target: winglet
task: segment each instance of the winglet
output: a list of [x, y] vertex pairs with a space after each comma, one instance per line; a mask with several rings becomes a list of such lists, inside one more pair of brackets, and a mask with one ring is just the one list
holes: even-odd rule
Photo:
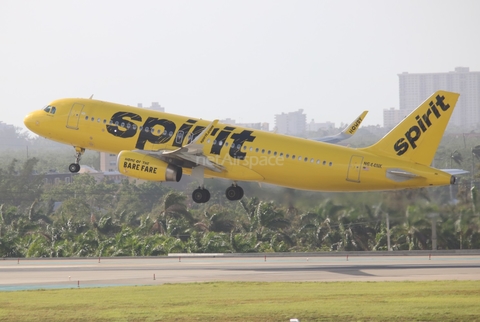
[[445, 91], [437, 91], [428, 98], [380, 140], [373, 145], [362, 150], [391, 157], [399, 158], [421, 164], [429, 166], [433, 159], [444, 132], [457, 102], [459, 94]]
[[357, 130], [360, 126], [365, 117], [368, 112], [368, 110], [365, 110], [350, 124], [340, 133], [350, 136], [354, 135]]
[[345, 128], [342, 132], [332, 136], [329, 136], [317, 139], [315, 140], [317, 141], [329, 143], [336, 143], [352, 137], [360, 126], [365, 117], [368, 112], [369, 111], [365, 110], [351, 123]]

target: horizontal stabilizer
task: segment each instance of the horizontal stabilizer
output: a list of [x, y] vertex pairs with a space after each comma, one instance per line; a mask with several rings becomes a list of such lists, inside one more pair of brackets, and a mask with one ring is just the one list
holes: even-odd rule
[[390, 169], [386, 171], [386, 174], [387, 178], [397, 182], [402, 182], [411, 179], [418, 178], [422, 178], [422, 176], [420, 176], [411, 172], [406, 171], [401, 169]]
[[452, 175], [458, 175], [467, 174], [470, 172], [462, 169], [439, 169], [442, 171]]

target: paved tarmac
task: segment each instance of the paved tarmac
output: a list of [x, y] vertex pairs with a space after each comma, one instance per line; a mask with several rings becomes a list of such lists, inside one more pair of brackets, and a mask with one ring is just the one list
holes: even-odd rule
[[81, 287], [97, 287], [131, 285], [154, 285], [166, 283], [205, 282], [216, 281], [292, 282], [309, 281], [407, 281], [446, 280], [480, 280], [480, 255], [420, 256], [398, 256], [300, 257], [265, 257], [179, 257], [125, 258], [37, 259], [10, 259], [0, 260], [0, 291], [35, 289], [51, 289]]

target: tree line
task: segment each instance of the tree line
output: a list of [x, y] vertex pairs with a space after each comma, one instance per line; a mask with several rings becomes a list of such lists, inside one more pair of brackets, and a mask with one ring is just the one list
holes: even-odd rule
[[0, 169], [0, 255], [4, 257], [57, 257], [154, 256], [180, 252], [195, 253], [304, 252], [331, 251], [386, 251], [389, 237], [392, 250], [424, 250], [432, 248], [432, 220], [436, 221], [437, 249], [480, 249], [480, 219], [477, 209], [477, 192], [467, 180], [457, 186], [389, 192], [363, 193], [318, 193], [245, 183], [245, 198], [236, 202], [227, 201], [223, 192], [229, 182], [221, 180], [206, 180], [212, 195], [210, 203], [196, 204], [191, 201], [190, 194], [196, 186], [194, 182], [183, 191], [176, 190], [163, 183], [153, 182], [139, 183], [125, 179], [120, 183], [106, 181], [98, 182], [88, 174], [76, 175], [72, 183], [46, 184], [42, 175], [33, 175], [40, 160], [31, 157], [24, 162], [13, 160], [7, 166]]

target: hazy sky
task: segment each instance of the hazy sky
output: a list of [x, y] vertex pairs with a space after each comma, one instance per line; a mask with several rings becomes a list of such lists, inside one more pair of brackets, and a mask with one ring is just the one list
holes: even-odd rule
[[152, 101], [158, 101], [168, 112], [206, 119], [233, 118], [240, 122], [270, 122], [273, 129], [274, 114], [304, 109], [308, 120], [350, 123], [363, 109], [371, 110], [364, 124], [382, 124], [383, 108], [398, 107], [398, 74], [406, 71], [411, 73], [452, 71], [457, 66], [470, 67], [470, 71], [480, 71], [480, 1], [417, 0], [413, 1], [277, 1], [201, 1], [83, 1], [43, 1], [0, 0], [0, 73], [1, 121], [23, 127], [23, 118], [29, 111], [42, 108], [54, 99], [66, 97], [90, 97], [135, 106], [139, 103], [149, 106]]

